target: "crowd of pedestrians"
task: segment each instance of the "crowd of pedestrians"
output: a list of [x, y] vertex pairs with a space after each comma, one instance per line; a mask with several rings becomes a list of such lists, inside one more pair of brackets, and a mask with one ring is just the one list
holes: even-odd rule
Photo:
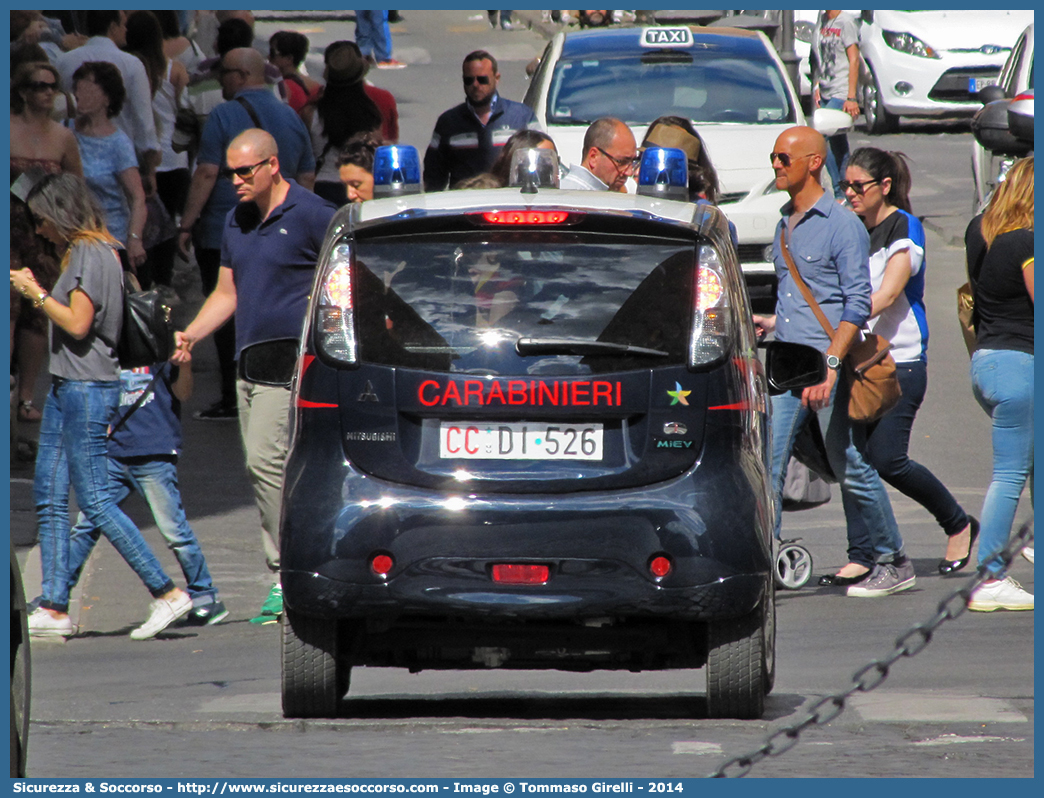
[[[272, 573], [279, 570], [279, 519], [288, 424], [290, 375], [312, 278], [327, 226], [339, 205], [373, 199], [375, 152], [399, 137], [395, 98], [366, 80], [370, 68], [403, 68], [392, 58], [388, 11], [356, 11], [356, 41], [338, 40], [324, 49], [322, 81], [302, 73], [310, 42], [291, 30], [257, 41], [250, 11], [200, 12], [193, 38], [180, 11], [83, 11], [72, 28], [36, 12], [12, 12], [11, 317], [13, 357], [20, 377], [17, 411], [20, 422], [42, 424], [35, 485], [45, 579], [29, 628], [35, 636], [70, 636], [67, 596], [96, 540], [107, 536], [154, 597], [147, 620], [130, 636], [150, 638], [173, 622], [215, 624], [227, 615], [182, 505], [175, 469], [181, 445], [180, 405], [191, 391], [193, 346], [213, 335], [221, 374], [221, 399], [195, 416], [204, 421], [237, 418], [262, 529], [260, 548]], [[1033, 597], [1006, 576], [995, 556], [1009, 537], [1019, 496], [1032, 471], [1033, 342], [1033, 158], [1017, 163], [987, 209], [968, 229], [968, 267], [977, 302], [978, 348], [971, 363], [975, 397], [993, 420], [994, 476], [979, 520], [967, 513], [930, 469], [908, 457], [911, 429], [928, 387], [924, 231], [909, 205], [910, 172], [902, 155], [868, 147], [849, 154], [846, 142], [797, 126], [782, 133], [769, 156], [779, 189], [787, 195], [772, 248], [780, 295], [775, 315], [753, 317], [759, 332], [816, 347], [826, 355], [827, 377], [822, 384], [773, 397], [771, 447], [778, 538], [783, 485], [794, 439], [804, 425], [819, 422], [830, 466], [840, 482], [848, 539], [848, 564], [819, 581], [856, 597], [884, 596], [911, 588], [917, 581], [883, 483], [887, 482], [928, 509], [948, 538], [937, 568], [943, 576], [961, 571], [976, 554], [993, 576], [971, 599], [970, 609], [1033, 609]], [[581, 153], [560, 153], [529, 107], [500, 95], [498, 60], [486, 50], [474, 50], [462, 62], [463, 101], [438, 116], [422, 164], [425, 191], [506, 186], [514, 153], [535, 147], [578, 160], [558, 168], [561, 189], [625, 192], [646, 147], [678, 147], [688, 158], [691, 202], [715, 203], [720, 186], [698, 130], [686, 119], [666, 115], [652, 122], [639, 145], [626, 123], [607, 116], [588, 126]], [[136, 272], [144, 283], [170, 287], [175, 252], [196, 261], [207, 297], [195, 319], [177, 337], [172, 361], [121, 372], [113, 347], [121, 321], [122, 272]], [[851, 422], [842, 361], [865, 329], [891, 340], [903, 395], [899, 406], [872, 425]], [[817, 100], [856, 114], [846, 15], [823, 11]], [[188, 590], [176, 588], [119, 504], [133, 490], [146, 497], [161, 532], [182, 568]], [[32, 386], [43, 361], [50, 327], [52, 385], [42, 414], [32, 403]], [[283, 610], [278, 577], [255, 622], [275, 622]], [[70, 485], [75, 489], [82, 515], [71, 532], [66, 521]], [[490, 24], [511, 28], [510, 11], [488, 11]], [[822, 325], [804, 296], [818, 302], [831, 326]], [[822, 188], [822, 170], [830, 173], [834, 196]]]

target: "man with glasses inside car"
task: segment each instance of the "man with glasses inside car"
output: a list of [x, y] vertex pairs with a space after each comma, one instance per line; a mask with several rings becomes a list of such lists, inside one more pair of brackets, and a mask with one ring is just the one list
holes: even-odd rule
[[[217, 283], [192, 322], [181, 332], [175, 333], [176, 354], [170, 360], [180, 364], [196, 343], [235, 318], [235, 355], [238, 367], [236, 386], [239, 424], [249, 473], [261, 519], [262, 543], [270, 571], [279, 571], [279, 520], [282, 497], [283, 465], [287, 454], [291, 379], [312, 282], [327, 227], [337, 207], [281, 174], [281, 153], [274, 135], [253, 127], [236, 136], [227, 149], [222, 177], [233, 187], [238, 203], [225, 220], [220, 252], [220, 268]], [[281, 589], [276, 583], [255, 622], [275, 621], [282, 611]]]
[[[775, 316], [752, 316], [759, 335], [774, 331], [776, 340], [809, 345], [826, 354], [827, 378], [819, 384], [772, 397], [771, 432], [773, 484], [776, 496], [776, 539], [780, 538], [782, 494], [788, 463], [797, 433], [816, 414], [822, 432], [828, 461], [840, 485], [848, 535], [848, 563], [835, 573], [821, 576], [820, 586], [845, 586], [849, 597], [881, 597], [915, 586], [914, 567], [903, 551], [903, 544], [884, 483], [865, 455], [866, 427], [853, 423], [848, 417], [849, 385], [840, 367], [871, 313], [871, 286], [869, 266], [869, 237], [860, 219], [825, 192], [820, 182], [827, 155], [827, 141], [811, 127], [791, 127], [780, 134], [769, 157], [774, 172], [776, 188], [789, 194], [790, 200], [782, 207], [773, 247], [778, 293]], [[828, 335], [791, 273], [786, 253], [835, 333]]]
[[639, 161], [635, 138], [627, 125], [618, 119], [604, 116], [592, 123], [585, 134], [583, 145], [583, 159], [579, 165], [573, 164], [560, 181], [560, 189], [585, 190], [606, 190], [626, 193], [626, 180], [634, 174]]
[[[227, 51], [220, 61], [219, 76], [225, 100], [210, 113], [203, 128], [199, 152], [179, 230], [178, 249], [184, 259], [188, 261], [190, 240], [194, 247], [205, 294], [213, 291], [218, 282], [223, 232], [227, 215], [237, 204], [237, 192], [232, 180], [222, 174], [226, 150], [236, 136], [248, 129], [259, 127], [270, 132], [276, 141], [283, 170], [305, 188], [311, 191], [315, 178], [315, 160], [308, 132], [297, 113], [274, 96], [265, 80], [265, 60], [254, 48], [241, 47]], [[221, 376], [221, 396], [216, 404], [194, 415], [199, 420], [232, 420], [237, 416], [234, 324], [230, 324], [214, 334]]]
[[504, 144], [518, 130], [538, 127], [534, 112], [524, 104], [501, 97], [497, 91], [500, 76], [496, 59], [483, 49], [466, 55], [461, 70], [466, 101], [441, 114], [436, 123], [431, 141], [425, 154], [423, 179], [425, 191], [440, 191], [463, 180], [489, 170]]

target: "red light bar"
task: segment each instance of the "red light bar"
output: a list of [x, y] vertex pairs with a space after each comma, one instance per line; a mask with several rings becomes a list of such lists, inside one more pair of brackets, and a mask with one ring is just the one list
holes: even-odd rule
[[503, 225], [529, 225], [562, 224], [569, 220], [570, 213], [563, 211], [502, 211], [500, 212], [487, 212], [482, 214], [482, 218], [489, 223]]
[[497, 564], [492, 566], [492, 577], [494, 582], [506, 584], [545, 584], [549, 578], [549, 567], [545, 565], [519, 564]]

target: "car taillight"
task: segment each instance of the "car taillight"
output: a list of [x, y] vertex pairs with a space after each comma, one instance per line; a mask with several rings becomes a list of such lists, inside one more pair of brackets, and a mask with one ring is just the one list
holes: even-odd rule
[[712, 245], [700, 244], [698, 252], [695, 300], [692, 325], [689, 360], [689, 367], [705, 366], [726, 356], [732, 335], [732, 312], [722, 264], [718, 252]]
[[332, 251], [320, 289], [317, 307], [316, 341], [317, 347], [325, 356], [347, 364], [357, 364], [357, 345], [355, 329], [352, 284], [351, 251], [347, 244], [339, 244]]
[[502, 212], [487, 212], [482, 214], [482, 218], [490, 224], [507, 225], [544, 225], [549, 224], [554, 225], [566, 223], [571, 215], [563, 211], [504, 211]]

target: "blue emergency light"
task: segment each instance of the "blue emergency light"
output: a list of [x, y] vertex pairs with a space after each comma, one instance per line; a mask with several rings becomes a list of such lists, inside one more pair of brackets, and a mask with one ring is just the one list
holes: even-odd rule
[[373, 169], [374, 183], [374, 198], [398, 196], [420, 193], [422, 189], [419, 155], [415, 147], [408, 145], [386, 145], [376, 149]]
[[689, 201], [687, 156], [683, 150], [674, 148], [649, 147], [642, 153], [637, 182], [637, 193], [641, 195], [674, 200]]

